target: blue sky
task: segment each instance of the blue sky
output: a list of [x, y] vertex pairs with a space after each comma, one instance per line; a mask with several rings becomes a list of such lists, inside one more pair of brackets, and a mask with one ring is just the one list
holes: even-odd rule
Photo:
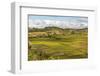
[[40, 28], [48, 26], [55, 25], [59, 27], [65, 28], [68, 27], [73, 27], [74, 28], [75, 27], [79, 28], [77, 27], [84, 26], [88, 26], [88, 17], [76, 16], [48, 16], [44, 15], [46, 16], [42, 15], [29, 15], [28, 19], [29, 17], [29, 27], [33, 27]]
[[51, 20], [64, 21], [70, 21], [77, 20], [83, 22], [88, 22], [88, 18], [86, 17], [74, 16], [44, 16], [40, 15], [42, 16], [34, 15], [29, 15], [29, 19], [34, 20], [39, 20], [37, 19], [42, 20]]

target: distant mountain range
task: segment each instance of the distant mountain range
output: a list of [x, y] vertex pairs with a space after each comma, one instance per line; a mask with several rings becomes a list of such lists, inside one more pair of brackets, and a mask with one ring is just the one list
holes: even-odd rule
[[54, 27], [64, 28], [68, 28], [77, 29], [88, 28], [88, 23], [86, 22], [76, 21], [78, 20], [74, 21], [76, 20], [72, 21], [64, 21], [50, 20], [29, 20], [29, 28], [40, 28], [51, 27], [55, 26]]

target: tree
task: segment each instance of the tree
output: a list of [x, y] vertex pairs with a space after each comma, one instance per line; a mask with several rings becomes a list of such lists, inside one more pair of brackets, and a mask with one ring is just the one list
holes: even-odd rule
[[32, 44], [29, 40], [28, 42], [28, 49], [31, 49], [32, 48]]

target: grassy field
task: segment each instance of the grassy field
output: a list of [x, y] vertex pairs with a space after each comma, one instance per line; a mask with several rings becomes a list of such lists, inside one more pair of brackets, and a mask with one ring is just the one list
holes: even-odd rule
[[[85, 29], [79, 30], [81, 29], [76, 30], [72, 29], [74, 30], [68, 30], [70, 29], [62, 30], [54, 29], [51, 31], [56, 30], [55, 31], [59, 31], [62, 33], [55, 33], [55, 32], [52, 34], [51, 34], [52, 32], [48, 33], [50, 34], [47, 33], [47, 35], [44, 33], [39, 36], [38, 34], [37, 36], [38, 32], [38, 31], [41, 32], [41, 31], [39, 31], [38, 29], [36, 36], [35, 37], [33, 36], [34, 33], [34, 31], [29, 31], [29, 33], [32, 33], [33, 33], [33, 34], [30, 35], [28, 38], [29, 45], [28, 50], [28, 59], [29, 61], [34, 60], [52, 60], [57, 59], [55, 60], [60, 59], [72, 59], [87, 58], [88, 56], [88, 50], [87, 52], [88, 48], [87, 50], [88, 40], [87, 42], [88, 36], [87, 29]], [[42, 29], [42, 32], [49, 32], [46, 30], [43, 31]], [[50, 28], [49, 31], [51, 30]], [[36, 31], [35, 32], [36, 34]]]

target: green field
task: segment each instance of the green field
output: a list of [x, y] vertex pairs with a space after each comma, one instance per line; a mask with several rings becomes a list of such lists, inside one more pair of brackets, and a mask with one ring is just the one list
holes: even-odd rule
[[28, 59], [29, 61], [36, 60], [53, 60], [57, 59], [55, 60], [60, 59], [72, 59], [87, 58], [88, 56], [88, 50], [87, 52], [88, 48], [87, 50], [88, 46], [87, 47], [88, 43], [88, 31], [87, 31], [88, 29], [87, 28], [83, 29], [63, 29], [57, 28], [51, 27], [53, 28], [47, 28], [40, 30], [42, 29], [35, 29], [29, 30], [30, 35], [29, 33], [28, 37], [29, 35], [28, 40]]

